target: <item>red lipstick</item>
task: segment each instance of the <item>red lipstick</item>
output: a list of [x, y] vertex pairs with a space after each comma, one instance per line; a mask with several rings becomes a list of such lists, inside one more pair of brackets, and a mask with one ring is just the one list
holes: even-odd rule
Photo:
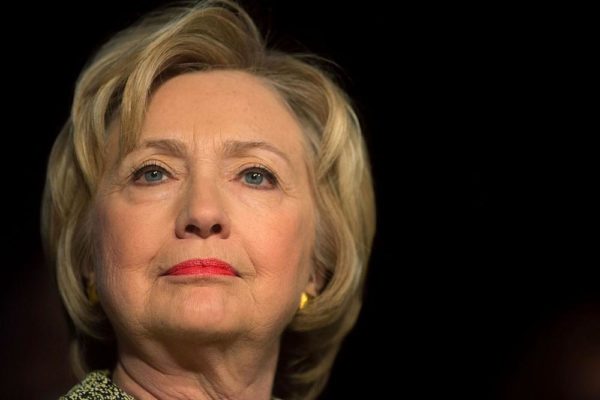
[[235, 276], [239, 276], [236, 270], [229, 264], [221, 260], [213, 258], [207, 258], [203, 259], [190, 259], [175, 265], [162, 275], [169, 275], [173, 276], [180, 275], [216, 275]]

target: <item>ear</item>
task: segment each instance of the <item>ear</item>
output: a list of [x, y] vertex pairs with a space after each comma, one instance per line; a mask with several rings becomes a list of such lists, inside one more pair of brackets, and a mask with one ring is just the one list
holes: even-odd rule
[[320, 294], [323, 288], [325, 283], [325, 279], [322, 273], [313, 268], [309, 277], [309, 280], [304, 290], [310, 297], [315, 297]]
[[91, 262], [90, 263], [86, 263], [82, 268], [82, 269], [81, 273], [85, 283], [87, 284], [96, 282], [95, 269]]
[[95, 283], [96, 281], [95, 272], [92, 268], [86, 275], [88, 282], [92, 282]]

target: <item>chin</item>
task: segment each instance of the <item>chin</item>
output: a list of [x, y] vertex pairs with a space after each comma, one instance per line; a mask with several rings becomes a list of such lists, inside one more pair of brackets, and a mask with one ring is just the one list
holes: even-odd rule
[[161, 307], [152, 313], [151, 330], [159, 332], [170, 337], [187, 338], [198, 340], [225, 338], [243, 332], [245, 323], [249, 320], [248, 313], [244, 312], [242, 302], [234, 296], [225, 296], [222, 291], [208, 290], [195, 290], [193, 294], [189, 293], [185, 296], [177, 296], [169, 301], [169, 307]]

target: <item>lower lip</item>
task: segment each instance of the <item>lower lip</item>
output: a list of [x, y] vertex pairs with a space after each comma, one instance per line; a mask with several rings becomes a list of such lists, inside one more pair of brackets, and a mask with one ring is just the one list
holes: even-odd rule
[[186, 261], [175, 266], [168, 271], [166, 275], [170, 276], [236, 276], [236, 272], [229, 264], [217, 259], [196, 259]]
[[195, 275], [213, 275], [236, 276], [230, 269], [225, 268], [208, 266], [203, 267], [193, 266], [185, 267], [179, 268], [171, 272], [167, 276]]

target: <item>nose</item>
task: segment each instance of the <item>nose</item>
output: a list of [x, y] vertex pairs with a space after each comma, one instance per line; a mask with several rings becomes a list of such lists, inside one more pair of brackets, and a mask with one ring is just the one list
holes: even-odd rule
[[191, 181], [189, 185], [185, 190], [181, 203], [176, 222], [176, 236], [181, 239], [186, 238], [202, 238], [206, 239], [213, 236], [224, 239], [228, 237], [230, 232], [230, 222], [223, 203], [219, 187], [215, 182], [210, 182], [210, 179], [199, 179], [200, 183]]

